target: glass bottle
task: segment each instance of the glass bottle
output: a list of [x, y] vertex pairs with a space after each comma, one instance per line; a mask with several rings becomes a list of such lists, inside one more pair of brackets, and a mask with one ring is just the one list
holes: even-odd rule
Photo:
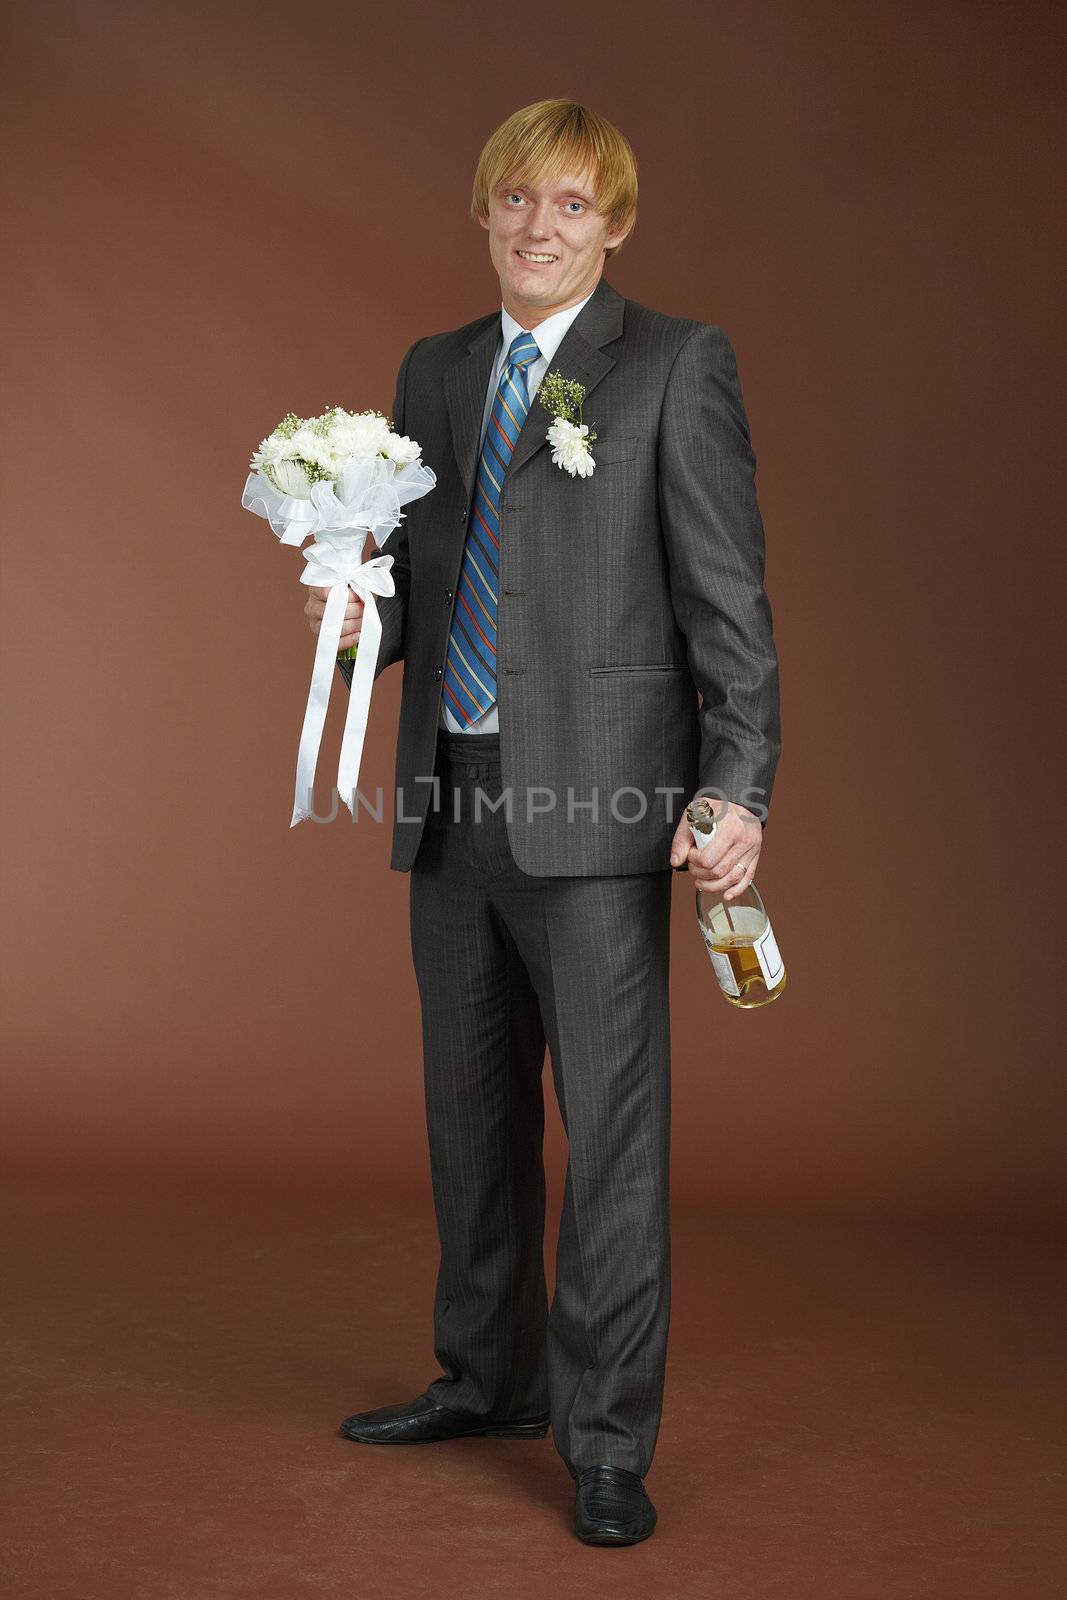
[[[722, 994], [729, 1003], [742, 1009], [752, 1009], [772, 1002], [783, 992], [786, 981], [785, 969], [764, 903], [753, 881], [730, 900], [723, 899], [723, 892], [696, 888], [696, 915]], [[697, 848], [704, 849], [715, 833], [714, 812], [706, 796], [688, 804], [686, 814]]]

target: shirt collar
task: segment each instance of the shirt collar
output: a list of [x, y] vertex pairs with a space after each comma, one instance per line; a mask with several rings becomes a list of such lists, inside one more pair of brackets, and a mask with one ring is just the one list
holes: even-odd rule
[[[552, 315], [540, 322], [532, 332], [542, 358], [551, 362], [569, 327], [594, 293], [595, 289], [585, 299]], [[501, 306], [501, 323], [504, 355], [518, 333], [524, 331], [521, 323], [517, 321]]]

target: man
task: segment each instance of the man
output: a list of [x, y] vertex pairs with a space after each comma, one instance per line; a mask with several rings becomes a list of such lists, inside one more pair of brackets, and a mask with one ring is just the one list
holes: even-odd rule
[[[388, 543], [397, 593], [379, 603], [383, 632], [377, 671], [404, 658], [392, 868], [410, 871], [411, 937], [422, 1011], [427, 1124], [441, 1257], [433, 1316], [440, 1374], [418, 1398], [348, 1417], [341, 1432], [361, 1442], [420, 1443], [472, 1435], [552, 1439], [576, 1483], [575, 1532], [588, 1543], [632, 1543], [651, 1535], [657, 1516], [644, 1485], [661, 1421], [670, 1296], [668, 1185], [670, 1090], [668, 971], [672, 867], [733, 896], [753, 879], [779, 751], [778, 680], [750, 439], [732, 346], [720, 327], [660, 313], [621, 296], [602, 275], [636, 221], [636, 175], [631, 148], [612, 124], [569, 100], [545, 100], [513, 114], [488, 141], [477, 169], [471, 212], [487, 230], [503, 306], [461, 329], [416, 340], [401, 364], [392, 419], [439, 475], [435, 491], [415, 504]], [[544, 1281], [543, 1061], [547, 1042], [569, 1153], [551, 1310]], [[568, 471], [546, 437], [555, 420], [536, 397], [549, 368], [556, 383], [576, 383], [593, 469]], [[704, 851], [695, 849], [683, 808], [698, 792], [713, 795], [720, 826]], [[350, 597], [340, 645], [358, 640], [363, 603]], [[305, 607], [317, 633], [327, 591], [319, 589]]]

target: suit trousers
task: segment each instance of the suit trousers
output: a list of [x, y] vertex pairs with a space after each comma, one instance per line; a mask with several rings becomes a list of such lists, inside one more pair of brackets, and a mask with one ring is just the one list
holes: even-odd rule
[[[512, 859], [504, 810], [527, 799], [502, 794], [499, 734], [458, 734], [438, 731], [435, 773], [440, 781], [410, 875], [411, 948], [421, 1003], [427, 1129], [440, 1258], [434, 1305], [435, 1354], [443, 1372], [426, 1391], [436, 1402], [468, 1417], [516, 1420], [550, 1417], [554, 1444], [573, 1477], [590, 1465], [608, 1464], [644, 1475], [650, 1466], [661, 1421], [670, 1302], [669, 1162], [670, 1116], [669, 946], [672, 869], [628, 876], [540, 877], [525, 874]], [[544, 1264], [545, 1199], [543, 1069], [547, 1043], [568, 1152], [552, 1305], [548, 1308]]]

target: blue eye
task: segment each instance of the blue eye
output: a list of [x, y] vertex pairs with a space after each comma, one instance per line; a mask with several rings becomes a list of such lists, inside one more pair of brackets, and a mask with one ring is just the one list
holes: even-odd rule
[[[504, 195], [505, 204], [508, 205], [513, 198], [521, 202], [524, 197], [517, 191], [510, 191]], [[582, 202], [575, 201], [567, 202], [568, 207], [576, 207], [583, 212], [586, 208]], [[509, 207], [513, 209], [516, 207]]]

